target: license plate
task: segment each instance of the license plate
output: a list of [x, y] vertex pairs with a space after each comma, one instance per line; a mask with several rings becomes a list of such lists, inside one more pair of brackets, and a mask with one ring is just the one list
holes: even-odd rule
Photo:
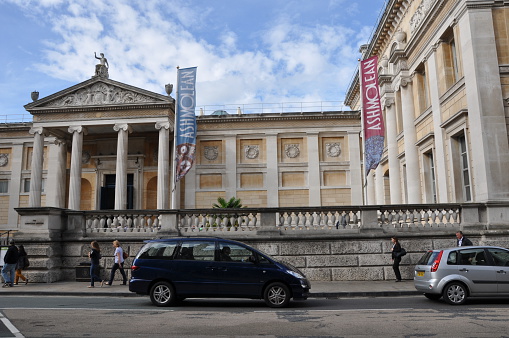
[[423, 277], [425, 274], [425, 272], [423, 271], [418, 271], [417, 274], [418, 277]]

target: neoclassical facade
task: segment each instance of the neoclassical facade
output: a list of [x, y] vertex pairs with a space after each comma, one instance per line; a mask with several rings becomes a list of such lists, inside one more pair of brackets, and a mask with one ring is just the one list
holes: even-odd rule
[[[366, 204], [400, 204], [466, 202], [496, 202], [507, 201], [509, 197], [509, 177], [506, 172], [509, 167], [508, 125], [509, 107], [509, 5], [507, 1], [483, 0], [390, 0], [369, 44], [361, 47], [362, 59], [378, 55], [380, 92], [384, 109], [385, 131], [385, 148], [381, 164], [369, 174], [366, 197]], [[350, 86], [346, 101], [353, 110], [361, 109], [359, 82], [355, 80]]]
[[107, 69], [81, 83], [30, 103], [24, 107], [33, 117], [33, 123], [11, 123], [0, 126], [0, 229], [15, 230], [19, 227], [19, 217], [15, 207], [51, 207], [75, 210], [147, 210], [181, 208], [211, 208], [220, 196], [228, 199], [233, 196], [241, 198], [243, 205], [250, 207], [309, 206], [362, 204], [362, 190], [360, 144], [360, 116], [358, 112], [332, 112], [245, 114], [240, 113], [198, 116], [197, 161], [172, 195], [173, 133], [175, 115], [174, 100], [170, 95], [161, 95], [109, 79]]

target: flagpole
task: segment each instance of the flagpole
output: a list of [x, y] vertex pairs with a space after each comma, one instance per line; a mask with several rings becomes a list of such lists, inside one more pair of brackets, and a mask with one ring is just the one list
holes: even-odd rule
[[[176, 152], [177, 132], [176, 127], [177, 129], [178, 113], [178, 102], [175, 102], [174, 108], [175, 108], [174, 130], [172, 156], [172, 173], [171, 178], [172, 176], [171, 183], [172, 181], [171, 188], [171, 209], [177, 209], [176, 196], [177, 196], [176, 167]], [[176, 99], [180, 98], [179, 97], [179, 87], [178, 78], [179, 66], [177, 66], [177, 78]]]

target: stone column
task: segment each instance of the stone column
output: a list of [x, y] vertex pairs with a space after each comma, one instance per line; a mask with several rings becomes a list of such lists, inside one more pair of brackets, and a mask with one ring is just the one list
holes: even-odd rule
[[401, 91], [402, 113], [404, 137], [404, 144], [406, 165], [407, 193], [407, 200], [409, 204], [418, 204], [422, 202], [421, 187], [418, 153], [416, 145], [415, 112], [411, 79], [407, 77], [403, 77], [401, 80]]
[[157, 122], [154, 127], [159, 130], [158, 155], [158, 165], [157, 188], [157, 209], [167, 209], [169, 205], [170, 186], [169, 181], [170, 168], [169, 163], [169, 142], [170, 122]]
[[67, 131], [72, 134], [71, 166], [70, 171], [69, 193], [68, 208], [74, 210], [80, 210], [81, 194], [81, 185], [82, 163], [82, 155], [83, 137], [87, 132], [86, 128], [79, 126], [70, 126]]
[[48, 161], [47, 186], [52, 188], [50, 189], [46, 189], [46, 205], [50, 207], [65, 208], [66, 165], [67, 151], [67, 143], [62, 139], [56, 138], [53, 143], [49, 145], [48, 157]]
[[128, 124], [125, 123], [121, 124], [115, 124], [113, 129], [118, 132], [117, 147], [116, 171], [115, 192], [115, 210], [122, 210], [127, 208], [127, 177], [128, 143], [128, 133], [132, 132], [131, 128]]
[[375, 185], [374, 172], [370, 171], [366, 179], [367, 179], [367, 197], [366, 204], [369, 205], [374, 205], [376, 204], [376, 200]]
[[397, 130], [396, 112], [394, 98], [389, 98], [385, 100], [386, 114], [386, 126], [387, 144], [389, 167], [389, 174], [390, 180], [389, 179], [390, 190], [390, 204], [401, 204], [402, 202], [401, 180], [400, 165], [398, 157]]
[[225, 135], [225, 163], [226, 167], [225, 174], [225, 197], [227, 201], [232, 197], [236, 196], [237, 192], [237, 154], [236, 135]]
[[349, 162], [350, 160], [350, 171], [351, 201], [352, 205], [364, 205], [363, 196], [363, 185], [362, 181], [363, 173], [361, 165], [361, 161], [360, 156], [361, 152], [360, 145], [360, 131], [353, 132], [348, 132]]
[[447, 191], [447, 170], [445, 158], [444, 134], [441, 126], [442, 122], [442, 114], [440, 100], [440, 95], [438, 85], [439, 82], [437, 74], [436, 57], [436, 53], [433, 53], [428, 60], [428, 82], [433, 115], [434, 151], [433, 158], [435, 166], [436, 179], [437, 201], [439, 203], [448, 203], [449, 201]]
[[265, 184], [267, 191], [267, 207], [279, 207], [279, 186], [278, 163], [278, 149], [277, 134], [266, 134], [265, 138], [266, 146], [266, 152], [267, 172], [266, 177]]
[[22, 186], [23, 154], [24, 146], [23, 142], [19, 144], [14, 144], [13, 143], [11, 153], [9, 158], [11, 174], [8, 190], [9, 188], [9, 197], [8, 220], [9, 228], [16, 229], [18, 225], [19, 214], [14, 208], [19, 207], [19, 199]]
[[321, 206], [321, 188], [320, 169], [319, 146], [319, 139], [317, 131], [312, 133], [307, 133], [307, 145], [308, 167], [308, 176], [309, 198], [309, 206]]
[[29, 133], [34, 135], [32, 158], [31, 169], [30, 183], [29, 202], [29, 207], [41, 207], [42, 181], [43, 160], [44, 154], [44, 131], [42, 127], [30, 128]]
[[461, 52], [464, 68], [464, 73], [470, 133], [466, 136], [472, 149], [469, 153], [473, 172], [472, 180], [475, 184], [472, 191], [474, 202], [500, 201], [509, 199], [509, 176], [506, 171], [509, 166], [509, 148], [507, 140], [507, 119], [504, 109], [504, 91], [501, 85], [501, 67], [497, 58], [497, 49], [494, 28], [492, 8], [488, 6], [478, 6], [468, 3], [466, 12], [459, 21]]
[[376, 204], [379, 205], [384, 205], [385, 203], [385, 190], [384, 179], [383, 168], [381, 164], [379, 164], [376, 169], [375, 172], [375, 182]]

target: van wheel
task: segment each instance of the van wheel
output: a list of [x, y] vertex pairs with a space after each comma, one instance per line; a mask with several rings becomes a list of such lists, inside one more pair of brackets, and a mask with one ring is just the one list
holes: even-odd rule
[[440, 299], [443, 296], [440, 294], [434, 294], [428, 293], [424, 293], [424, 296], [429, 299], [431, 300], [435, 300], [435, 301]]
[[280, 308], [285, 307], [289, 304], [290, 298], [290, 290], [286, 285], [282, 283], [277, 282], [271, 284], [265, 289], [264, 294], [264, 300], [267, 306], [274, 308]]
[[158, 282], [153, 285], [150, 291], [150, 298], [153, 304], [160, 307], [168, 306], [174, 303], [176, 299], [176, 295], [173, 287], [170, 283], [166, 282]]
[[451, 282], [453, 283], [448, 284], [443, 291], [443, 297], [445, 301], [449, 304], [454, 305], [461, 305], [465, 303], [467, 299], [467, 290], [465, 286], [461, 283], [455, 282]]

